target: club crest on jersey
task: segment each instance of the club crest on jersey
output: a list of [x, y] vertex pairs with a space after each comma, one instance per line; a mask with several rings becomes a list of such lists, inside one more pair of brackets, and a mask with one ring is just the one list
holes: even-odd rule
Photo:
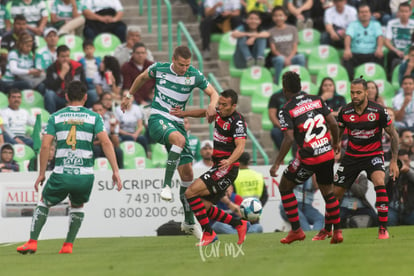
[[371, 122], [376, 120], [376, 115], [373, 113], [369, 113], [367, 117], [370, 122], [371, 120]]
[[185, 84], [187, 85], [191, 84], [191, 80], [189, 76], [187, 76], [185, 80]]
[[223, 130], [228, 130], [230, 128], [230, 124], [227, 122], [226, 121], [223, 125]]

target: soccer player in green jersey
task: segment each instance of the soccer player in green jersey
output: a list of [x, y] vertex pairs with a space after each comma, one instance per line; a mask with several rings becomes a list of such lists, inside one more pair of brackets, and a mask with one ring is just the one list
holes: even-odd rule
[[210, 98], [210, 103], [205, 114], [210, 124], [215, 118], [216, 114], [216, 107], [218, 100], [218, 94], [211, 84], [210, 84], [199, 70], [191, 66], [191, 50], [186, 46], [178, 46], [174, 51], [172, 59], [172, 63], [155, 63], [148, 68], [136, 78], [131, 87], [129, 93], [123, 100], [121, 104], [121, 108], [124, 112], [132, 101], [132, 95], [147, 81], [154, 78], [156, 82], [154, 97], [151, 107], [151, 114], [148, 121], [149, 131], [152, 140], [165, 145], [168, 151], [168, 157], [164, 180], [164, 186], [160, 193], [161, 198], [168, 201], [172, 200], [171, 183], [174, 172], [178, 164], [178, 171], [181, 179], [180, 198], [184, 208], [185, 221], [182, 224], [182, 228], [185, 232], [193, 234], [198, 240], [201, 236], [201, 230], [196, 226], [194, 217], [184, 195], [186, 189], [193, 181], [193, 175], [192, 164], [193, 158], [182, 119], [169, 113], [172, 108], [178, 107], [184, 110], [193, 89], [198, 88], [204, 91]]
[[85, 85], [79, 81], [73, 81], [68, 85], [65, 97], [69, 104], [68, 106], [51, 115], [46, 128], [46, 133], [43, 137], [40, 153], [40, 168], [38, 177], [34, 185], [35, 190], [38, 191], [39, 185], [43, 185], [50, 147], [55, 139], [57, 143], [55, 158], [55, 168], [45, 184], [40, 201], [34, 212], [32, 221], [29, 241], [21, 246], [17, 247], [17, 251], [22, 254], [35, 253], [37, 249], [37, 240], [42, 228], [46, 221], [50, 207], [59, 203], [69, 196], [71, 207], [69, 213], [70, 219], [69, 230], [62, 248], [58, 253], [72, 253], [73, 244], [84, 217], [83, 206], [89, 199], [94, 180], [94, 174], [93, 142], [96, 136], [100, 141], [105, 154], [111, 166], [113, 172], [112, 179], [120, 192], [122, 185], [114, 150], [100, 115], [83, 107], [87, 99], [87, 90]]

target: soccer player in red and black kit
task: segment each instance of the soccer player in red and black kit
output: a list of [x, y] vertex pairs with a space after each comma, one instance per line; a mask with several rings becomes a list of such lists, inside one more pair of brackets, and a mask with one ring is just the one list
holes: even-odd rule
[[[334, 193], [338, 200], [342, 199], [346, 189], [349, 189], [362, 170], [366, 171], [368, 176], [373, 183], [376, 193], [376, 208], [378, 212], [379, 232], [378, 239], [388, 239], [389, 235], [387, 230], [388, 212], [388, 198], [384, 182], [385, 174], [382, 144], [381, 140], [383, 133], [383, 129], [387, 132], [391, 139], [391, 151], [392, 155], [390, 163], [390, 176], [395, 180], [399, 174], [399, 170], [397, 164], [399, 139], [390, 117], [385, 108], [374, 102], [368, 100], [367, 82], [362, 78], [354, 79], [351, 84], [351, 96], [352, 102], [346, 105], [340, 112], [338, 116], [338, 123], [341, 137], [345, 130], [347, 130], [348, 140], [347, 149], [335, 176]], [[330, 225], [325, 225], [326, 230], [330, 230]]]
[[[209, 222], [209, 218], [215, 220], [232, 225], [238, 231], [238, 245], [244, 242], [247, 230], [247, 221], [234, 217], [213, 205], [224, 196], [227, 189], [234, 181], [237, 177], [239, 169], [239, 162], [237, 161], [244, 151], [246, 140], [246, 124], [242, 115], [236, 111], [238, 96], [234, 90], [228, 89], [219, 94], [218, 109], [215, 120], [213, 160], [214, 164], [212, 168], [195, 180], [186, 190], [185, 195], [190, 206], [201, 226], [203, 230], [203, 235], [198, 246], [205, 246], [217, 240], [216, 234], [212, 229]], [[175, 108], [170, 111], [170, 113], [180, 117], [204, 117], [206, 113], [206, 109], [184, 111]]]
[[300, 225], [298, 210], [298, 204], [292, 188], [302, 183], [315, 174], [321, 192], [326, 203], [326, 218], [330, 220], [325, 222], [334, 224], [334, 231], [332, 236], [331, 243], [339, 243], [343, 241], [342, 232], [339, 228], [339, 204], [333, 193], [333, 182], [334, 150], [339, 152], [339, 133], [336, 121], [330, 110], [319, 96], [309, 95], [301, 91], [301, 83], [299, 75], [289, 71], [282, 76], [283, 86], [283, 92], [288, 101], [279, 112], [279, 119], [284, 136], [280, 151], [270, 171], [270, 175], [276, 177], [280, 165], [295, 139], [298, 146], [298, 151], [295, 159], [291, 162], [284, 172], [279, 187], [283, 206], [293, 229], [279, 242], [287, 244], [297, 240], [304, 240], [306, 236]]

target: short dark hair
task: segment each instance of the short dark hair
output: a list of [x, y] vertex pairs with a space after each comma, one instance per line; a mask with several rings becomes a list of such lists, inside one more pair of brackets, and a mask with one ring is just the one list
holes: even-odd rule
[[401, 85], [405, 79], [412, 79], [414, 82], [414, 77], [410, 75], [406, 75], [405, 77], [404, 75], [401, 81]]
[[248, 165], [250, 160], [250, 154], [247, 152], [243, 152], [239, 158], [239, 160], [238, 160], [241, 164], [246, 165]]
[[22, 14], [19, 14], [15, 16], [13, 20], [15, 21], [13, 22], [19, 21], [23, 21], [27, 22], [27, 21], [26, 17]]
[[279, 6], [275, 6], [272, 10], [271, 14], [273, 15], [276, 11], [282, 11], [285, 15], [286, 17], [288, 14], [286, 10], [283, 6], [277, 5]]
[[173, 56], [176, 60], [179, 57], [181, 57], [185, 59], [190, 59], [192, 56], [192, 54], [190, 50], [187, 46], [183, 45], [176, 47], [173, 54]]
[[220, 93], [220, 97], [221, 96], [225, 98], [231, 98], [231, 103], [233, 104], [237, 104], [238, 100], [238, 96], [236, 92], [232, 89], [228, 89], [223, 91]]
[[68, 96], [69, 101], [81, 101], [84, 97], [87, 92], [87, 88], [85, 84], [80, 81], [71, 81], [65, 90], [67, 91], [65, 91]]
[[358, 5], [357, 10], [359, 14], [361, 8], [364, 7], [368, 7], [371, 13], [371, 9], [369, 5], [366, 1], [363, 1]]
[[12, 94], [22, 94], [20, 89], [16, 88], [11, 88], [8, 93], [8, 98], [10, 98]]
[[365, 90], [367, 90], [368, 86], [367, 88], [367, 81], [363, 78], [362, 74], [360, 77], [353, 80], [352, 79], [351, 85], [354, 84], [354, 85], [358, 84], [362, 84]]
[[403, 128], [401, 129], [400, 129], [398, 133], [399, 133], [399, 137], [401, 138], [404, 133], [407, 132], [407, 131], [412, 133], [413, 132], [409, 129], [407, 128]]
[[411, 9], [411, 6], [407, 0], [406, 2], [404, 2], [400, 3], [398, 9], [402, 8], [403, 7], [407, 7], [407, 8]]
[[4, 143], [1, 147], [0, 151], [2, 152], [5, 150], [3, 149], [8, 149], [12, 151], [14, 156], [14, 150], [13, 146], [9, 143]]
[[86, 39], [82, 44], [82, 48], [84, 49], [88, 46], [92, 46], [94, 47], [93, 41], [89, 39]]
[[301, 81], [300, 76], [296, 73], [292, 71], [288, 71], [284, 73], [282, 77], [282, 82], [284, 90], [291, 93], [295, 94], [300, 92], [302, 87], [301, 86]]
[[145, 44], [141, 42], [138, 42], [134, 44], [132, 49], [133, 51], [134, 53], [136, 49], [142, 47], [146, 49], [146, 48]]
[[69, 47], [65, 45], [62, 45], [58, 46], [56, 50], [57, 55], [58, 57], [61, 53], [65, 52], [70, 51]]

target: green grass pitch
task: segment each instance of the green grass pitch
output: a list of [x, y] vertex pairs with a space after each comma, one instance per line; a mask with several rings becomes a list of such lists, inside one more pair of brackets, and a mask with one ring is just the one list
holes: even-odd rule
[[21, 244], [0, 244], [0, 275], [115, 275], [119, 276], [130, 275], [231, 275], [246, 275], [253, 276], [270, 275], [303, 276], [318, 275], [346, 276], [363, 275], [414, 275], [414, 227], [389, 227], [390, 240], [377, 240], [377, 228], [344, 230], [344, 240], [342, 244], [332, 245], [327, 241], [311, 241], [315, 232], [308, 232], [305, 241], [285, 245], [278, 242], [287, 233], [249, 234], [243, 246], [236, 247], [237, 235], [219, 235], [219, 242], [201, 249], [195, 246], [196, 240], [190, 236], [78, 239], [74, 246], [74, 253], [69, 255], [57, 254], [64, 240], [39, 240], [37, 254], [29, 255], [21, 255], [16, 252], [16, 247]]

